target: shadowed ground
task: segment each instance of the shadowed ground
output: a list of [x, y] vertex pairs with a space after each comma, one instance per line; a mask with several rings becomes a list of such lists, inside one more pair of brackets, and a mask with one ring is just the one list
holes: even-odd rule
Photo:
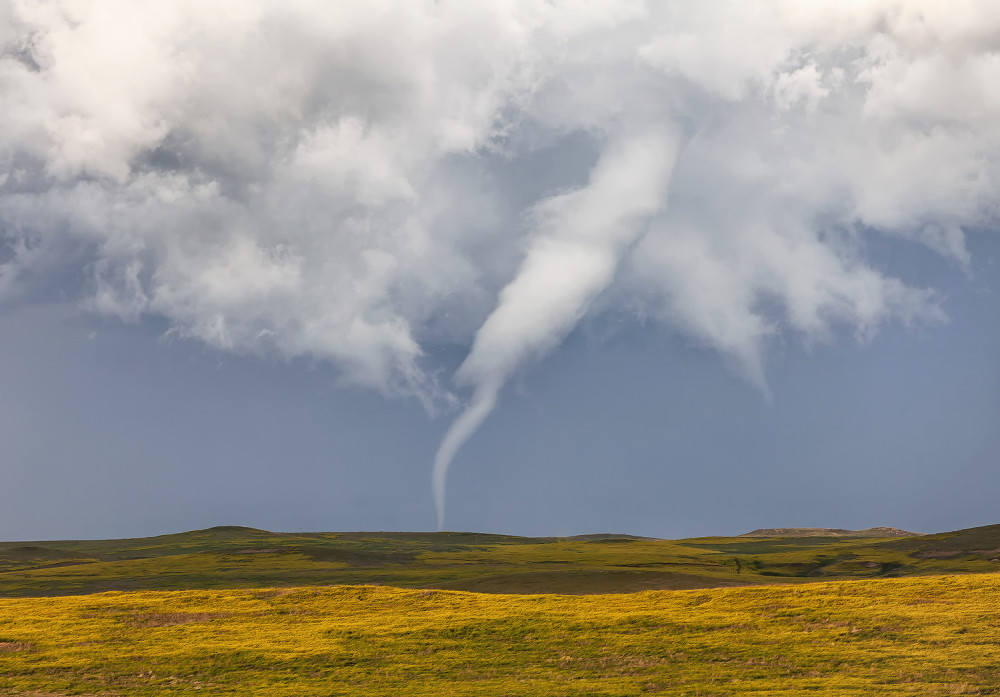
[[891, 577], [924, 574], [986, 572], [1000, 569], [1000, 525], [931, 535], [907, 536], [885, 527], [891, 537], [872, 537], [873, 531], [860, 531], [858, 536], [846, 536], [842, 530], [825, 537], [813, 531], [798, 536], [776, 537], [773, 531], [758, 531], [762, 536], [660, 540], [621, 535], [590, 535], [573, 538], [530, 538], [470, 533], [399, 533], [377, 532], [329, 533], [275, 533], [250, 528], [227, 526], [156, 537], [119, 540], [63, 541], [0, 543], [0, 597], [80, 594], [111, 590], [158, 590], [352, 584], [380, 584], [415, 588], [444, 588], [496, 593], [556, 593], [578, 594], [717, 587], [781, 582], [799, 583], [835, 579]]

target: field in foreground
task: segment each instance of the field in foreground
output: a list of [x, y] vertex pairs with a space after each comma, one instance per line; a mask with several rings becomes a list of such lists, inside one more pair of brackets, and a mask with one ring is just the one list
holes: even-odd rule
[[825, 695], [979, 695], [1000, 693], [1000, 617], [997, 613], [998, 574], [977, 574], [589, 596], [505, 595], [365, 586], [283, 589], [114, 592], [97, 595], [0, 599], [0, 694], [46, 696], [72, 694], [131, 695], [459, 695], [794, 695], [819, 692]]

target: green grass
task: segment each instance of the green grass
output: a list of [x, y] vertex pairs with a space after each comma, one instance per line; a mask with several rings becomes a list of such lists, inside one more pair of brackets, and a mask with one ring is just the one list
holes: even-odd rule
[[0, 694], [25, 697], [79, 694], [133, 696], [198, 694], [283, 697], [488, 695], [494, 696], [631, 695], [985, 695], [1000, 692], [1000, 621], [995, 610], [1000, 581], [996, 573], [609, 595], [495, 595], [364, 586], [122, 593], [0, 600]]
[[0, 597], [81, 594], [112, 590], [166, 590], [350, 584], [381, 584], [412, 588], [440, 588], [505, 593], [598, 593], [728, 586], [952, 573], [990, 572], [1000, 567], [1000, 525], [911, 538], [698, 538], [673, 541], [623, 537], [572, 539], [519, 537], [468, 533], [275, 533], [250, 528], [224, 527], [140, 539], [0, 543]]
[[983, 695], [1000, 693], [1000, 622], [996, 612], [1000, 561], [1000, 525], [911, 538], [699, 538], [673, 541], [623, 537], [525, 538], [464, 533], [277, 533], [227, 526], [143, 539], [0, 543], [0, 695], [44, 697], [75, 694], [134, 696], [215, 694], [331, 697], [335, 695], [807, 695]]

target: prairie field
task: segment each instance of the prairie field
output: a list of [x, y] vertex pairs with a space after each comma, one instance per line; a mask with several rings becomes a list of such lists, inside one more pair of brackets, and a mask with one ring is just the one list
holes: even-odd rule
[[0, 694], [42, 697], [58, 695], [403, 695], [754, 695], [980, 695], [1000, 693], [1000, 576], [987, 573], [601, 595], [494, 594], [368, 586], [113, 592], [86, 595], [0, 599]]
[[0, 597], [76, 595], [115, 590], [175, 590], [380, 584], [408, 588], [523, 594], [532, 593], [582, 594], [706, 588], [781, 583], [809, 583], [829, 580], [900, 577], [915, 575], [1000, 571], [1000, 524], [940, 534], [890, 538], [801, 536], [760, 538], [745, 536], [665, 540], [616, 535], [598, 535], [569, 538], [534, 538], [468, 533], [281, 533], [231, 526], [154, 537], [119, 540], [76, 540], [0, 543]]
[[51, 697], [63, 695], [218, 695], [321, 697], [340, 695], [539, 695], [973, 695], [1000, 694], [1000, 525], [929, 535], [771, 535], [660, 540], [621, 535], [592, 535], [573, 538], [530, 538], [469, 533], [282, 533], [228, 526], [148, 538], [0, 543], [0, 695]]

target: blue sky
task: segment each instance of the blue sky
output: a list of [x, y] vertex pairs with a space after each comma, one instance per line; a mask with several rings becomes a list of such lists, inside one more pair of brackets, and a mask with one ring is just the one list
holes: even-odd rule
[[0, 539], [137, 536], [230, 523], [280, 530], [457, 529], [542, 536], [612, 531], [665, 537], [741, 533], [757, 527], [889, 525], [928, 532], [996, 522], [1000, 330], [997, 219], [1000, 172], [1000, 90], [994, 79], [1000, 13], [988, 3], [876, 2], [860, 4], [572, 2], [370, 3], [362, 7], [317, 3], [59, 2], [44, 6], [1, 1], [0, 90], [8, 104], [0, 123]]

